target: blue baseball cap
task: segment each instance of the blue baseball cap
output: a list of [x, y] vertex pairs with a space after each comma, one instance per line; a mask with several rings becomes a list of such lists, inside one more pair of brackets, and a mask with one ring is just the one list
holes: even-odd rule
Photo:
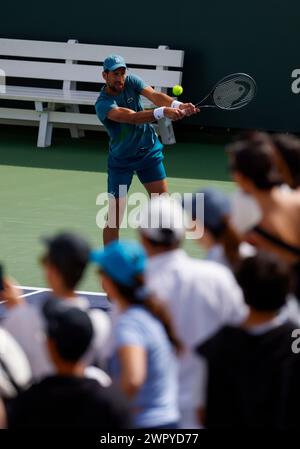
[[123, 285], [131, 287], [135, 286], [135, 277], [145, 272], [147, 264], [147, 255], [142, 245], [135, 241], [113, 241], [100, 250], [93, 250], [90, 255], [90, 261], [95, 263], [110, 277], [115, 281]]
[[117, 69], [122, 67], [126, 69], [127, 67], [125, 61], [123, 57], [118, 55], [110, 55], [104, 60], [103, 65], [103, 70], [106, 71], [114, 71]]

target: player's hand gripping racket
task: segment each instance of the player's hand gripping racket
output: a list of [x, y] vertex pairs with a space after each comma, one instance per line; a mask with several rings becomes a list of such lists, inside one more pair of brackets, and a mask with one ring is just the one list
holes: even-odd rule
[[201, 108], [217, 108], [225, 110], [235, 110], [243, 107], [249, 104], [255, 97], [257, 90], [257, 86], [255, 80], [249, 75], [242, 73], [234, 73], [220, 80], [206, 96], [201, 101], [196, 103], [194, 107]]

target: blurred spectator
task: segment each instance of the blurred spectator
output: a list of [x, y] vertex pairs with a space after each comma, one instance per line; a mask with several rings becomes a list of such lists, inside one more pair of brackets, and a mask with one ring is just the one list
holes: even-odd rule
[[143, 247], [135, 242], [125, 241], [119, 242], [113, 241], [102, 250], [92, 252], [91, 259], [99, 265], [103, 288], [117, 306], [119, 314], [114, 329], [114, 354], [112, 360], [112, 377], [118, 381], [122, 390], [131, 401], [131, 408], [134, 418], [134, 427], [139, 428], [176, 428], [179, 416], [178, 409], [178, 397], [176, 359], [172, 347], [179, 352], [181, 346], [174, 333], [167, 311], [145, 286], [143, 276], [146, 268], [147, 260]]
[[[261, 216], [257, 215], [257, 223], [252, 222], [248, 234], [248, 239], [257, 246], [276, 253], [285, 260], [294, 265], [298, 280], [300, 280], [300, 192], [281, 188], [282, 180], [274, 160], [274, 150], [271, 141], [249, 141], [237, 142], [229, 146], [228, 150], [231, 168], [234, 179], [246, 194], [251, 195], [261, 211]], [[300, 281], [295, 293], [300, 297]]]
[[84, 378], [85, 365], [81, 358], [91, 343], [93, 336], [93, 324], [87, 313], [77, 307], [73, 307], [55, 299], [50, 299], [43, 305], [43, 313], [45, 320], [45, 331], [47, 338], [47, 346], [51, 360], [55, 366], [57, 374], [46, 378], [19, 395], [15, 400], [10, 403], [7, 409], [7, 427], [12, 430], [23, 429], [95, 429], [99, 430], [103, 429], [114, 430], [128, 428], [130, 423], [127, 408], [120, 395], [109, 388], [103, 388], [96, 380]]
[[[83, 274], [89, 259], [90, 248], [84, 239], [74, 234], [64, 233], [49, 239], [44, 240], [47, 250], [42, 259], [42, 265], [47, 283], [53, 291], [53, 296], [59, 301], [63, 301], [71, 306], [75, 306], [84, 310], [88, 310], [89, 304], [87, 299], [76, 294], [75, 289]], [[49, 357], [41, 337], [44, 327], [44, 323], [40, 308], [29, 304], [21, 296], [21, 291], [14, 286], [15, 282], [5, 280], [5, 290], [0, 294], [6, 301], [5, 305], [8, 309], [8, 314], [2, 325], [13, 335], [25, 352], [29, 360], [34, 378], [38, 379], [53, 372], [53, 364]], [[102, 364], [102, 350], [109, 336], [110, 330], [110, 322], [106, 313], [96, 308], [88, 311], [94, 327], [94, 337], [84, 357], [87, 364]]]
[[211, 261], [201, 261], [190, 257], [180, 248], [185, 236], [185, 222], [183, 209], [180, 204], [170, 198], [160, 196], [150, 201], [141, 212], [140, 236], [143, 244], [150, 257], [147, 273], [147, 284], [168, 306], [180, 340], [184, 343], [185, 351], [179, 357], [179, 402], [181, 415], [180, 428], [196, 428], [200, 425], [198, 414], [204, 400], [201, 396], [202, 388], [202, 381], [205, 377], [205, 365], [200, 362], [194, 352], [194, 348], [200, 341], [204, 341], [226, 323], [239, 323], [244, 320], [247, 313], [247, 308], [244, 303], [242, 293], [230, 271], [226, 267]]
[[32, 377], [31, 369], [25, 353], [13, 337], [4, 329], [0, 327], [0, 396], [6, 400], [8, 400], [16, 396], [21, 391], [26, 389], [30, 386]]
[[284, 183], [293, 189], [297, 189], [300, 185], [300, 140], [296, 136], [288, 134], [269, 134], [264, 132], [252, 131], [246, 131], [236, 136], [234, 140], [237, 141], [246, 141], [258, 144], [261, 143], [266, 143], [272, 146], [273, 152], [272, 157], [273, 161], [277, 168]]
[[298, 189], [300, 186], [300, 140], [296, 136], [284, 134], [276, 134], [272, 136], [272, 141], [274, 145], [276, 163], [282, 177], [286, 184], [290, 186], [293, 189]]
[[244, 142], [237, 142], [228, 147], [231, 168], [234, 180], [238, 183], [242, 190], [253, 197], [258, 204], [262, 214], [262, 219], [255, 225], [254, 230], [256, 235], [252, 237], [259, 246], [263, 246], [271, 250], [279, 252], [281, 256], [288, 260], [297, 260], [300, 256], [300, 230], [299, 226], [300, 210], [300, 193], [280, 188], [282, 180], [273, 160], [273, 151], [272, 146], [268, 141], [262, 142], [242, 141]]
[[286, 383], [289, 376], [290, 361], [294, 356], [291, 348], [292, 342], [291, 335], [296, 325], [283, 318], [279, 313], [280, 308], [284, 305], [289, 288], [290, 276], [287, 264], [279, 260], [276, 256], [269, 253], [258, 253], [257, 255], [243, 260], [237, 272], [237, 279], [243, 290], [246, 302], [250, 308], [249, 316], [240, 327], [227, 326], [222, 329], [213, 337], [197, 348], [198, 353], [207, 359], [209, 372], [205, 423], [207, 428], [256, 429], [278, 429], [283, 427], [286, 402]]
[[[231, 222], [231, 208], [230, 197], [220, 190], [213, 188], [205, 188], [194, 194], [190, 203], [184, 203], [184, 209], [193, 221], [199, 222], [202, 218], [203, 223], [198, 223], [204, 227], [204, 231], [203, 235], [197, 242], [206, 249], [207, 253], [205, 259], [220, 263], [232, 269], [238, 264], [241, 259], [254, 254], [255, 250], [252, 246], [243, 241]], [[197, 217], [197, 210], [200, 208], [196, 205], [198, 201], [204, 201], [204, 215], [201, 217]], [[198, 197], [197, 193], [203, 193], [204, 197]]]

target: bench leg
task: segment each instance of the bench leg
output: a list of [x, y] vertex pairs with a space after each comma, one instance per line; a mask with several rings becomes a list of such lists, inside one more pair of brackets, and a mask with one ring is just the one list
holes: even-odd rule
[[[70, 125], [69, 130], [70, 128], [70, 133], [72, 138], [78, 138], [86, 136], [84, 130], [78, 129], [80, 128], [76, 125]], [[78, 113], [80, 112], [79, 105], [67, 105], [65, 106], [66, 112], [74, 112]]]
[[49, 116], [48, 112], [43, 110], [43, 104], [40, 102], [35, 102], [35, 108], [39, 113], [40, 111], [40, 118], [39, 129], [38, 134], [37, 147], [42, 148], [46, 147], [51, 146], [52, 134], [53, 126], [49, 121]]
[[162, 143], [170, 145], [171, 144], [175, 144], [176, 142], [175, 136], [173, 128], [172, 122], [169, 118], [164, 118], [158, 121], [158, 123], [159, 134], [160, 134], [162, 141]]
[[41, 148], [47, 147], [51, 146], [52, 137], [53, 125], [48, 122], [49, 117], [47, 112], [42, 112], [40, 118], [40, 122], [38, 136], [37, 146]]

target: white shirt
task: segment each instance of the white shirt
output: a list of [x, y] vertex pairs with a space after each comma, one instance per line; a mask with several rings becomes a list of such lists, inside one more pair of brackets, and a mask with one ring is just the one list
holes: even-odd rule
[[23, 350], [13, 337], [4, 329], [0, 326], [0, 360], [5, 363], [6, 369], [2, 369], [4, 368], [0, 363], [0, 397], [11, 398], [16, 396], [17, 392], [14, 386], [7, 375], [6, 368], [7, 369], [17, 385], [21, 388], [25, 388], [29, 386], [32, 378], [32, 374], [30, 366], [26, 356]]
[[[227, 267], [232, 270], [231, 264], [230, 263], [226, 256], [223, 245], [219, 244], [215, 244], [208, 250], [206, 255], [205, 260], [213, 261], [226, 266]], [[251, 245], [246, 242], [242, 242], [239, 246], [239, 256], [242, 260], [243, 259], [254, 256], [256, 255], [257, 251], [255, 247]]]
[[179, 360], [179, 403], [181, 409], [196, 408], [203, 403], [202, 383], [204, 375], [204, 368], [200, 358], [193, 351], [195, 346], [206, 340], [226, 324], [238, 324], [246, 318], [248, 309], [244, 302], [242, 293], [231, 272], [225, 267], [214, 262], [198, 260], [190, 257], [181, 249], [176, 249], [150, 258], [146, 279], [149, 288], [154, 291], [158, 298], [167, 302], [179, 337], [187, 349], [185, 353]]
[[[8, 311], [7, 316], [3, 321], [3, 327], [14, 336], [16, 340], [23, 349], [29, 361], [34, 379], [38, 380], [55, 372], [55, 369], [48, 355], [44, 331], [44, 320], [39, 308], [28, 303], [25, 303]], [[89, 303], [87, 299], [82, 297], [78, 297], [71, 300], [63, 300], [65, 304], [86, 310], [93, 324], [94, 330], [94, 336], [91, 344], [83, 358], [87, 365], [95, 361], [99, 363], [102, 359], [102, 349], [109, 337], [110, 331], [110, 320], [106, 313], [98, 309], [88, 309]]]

